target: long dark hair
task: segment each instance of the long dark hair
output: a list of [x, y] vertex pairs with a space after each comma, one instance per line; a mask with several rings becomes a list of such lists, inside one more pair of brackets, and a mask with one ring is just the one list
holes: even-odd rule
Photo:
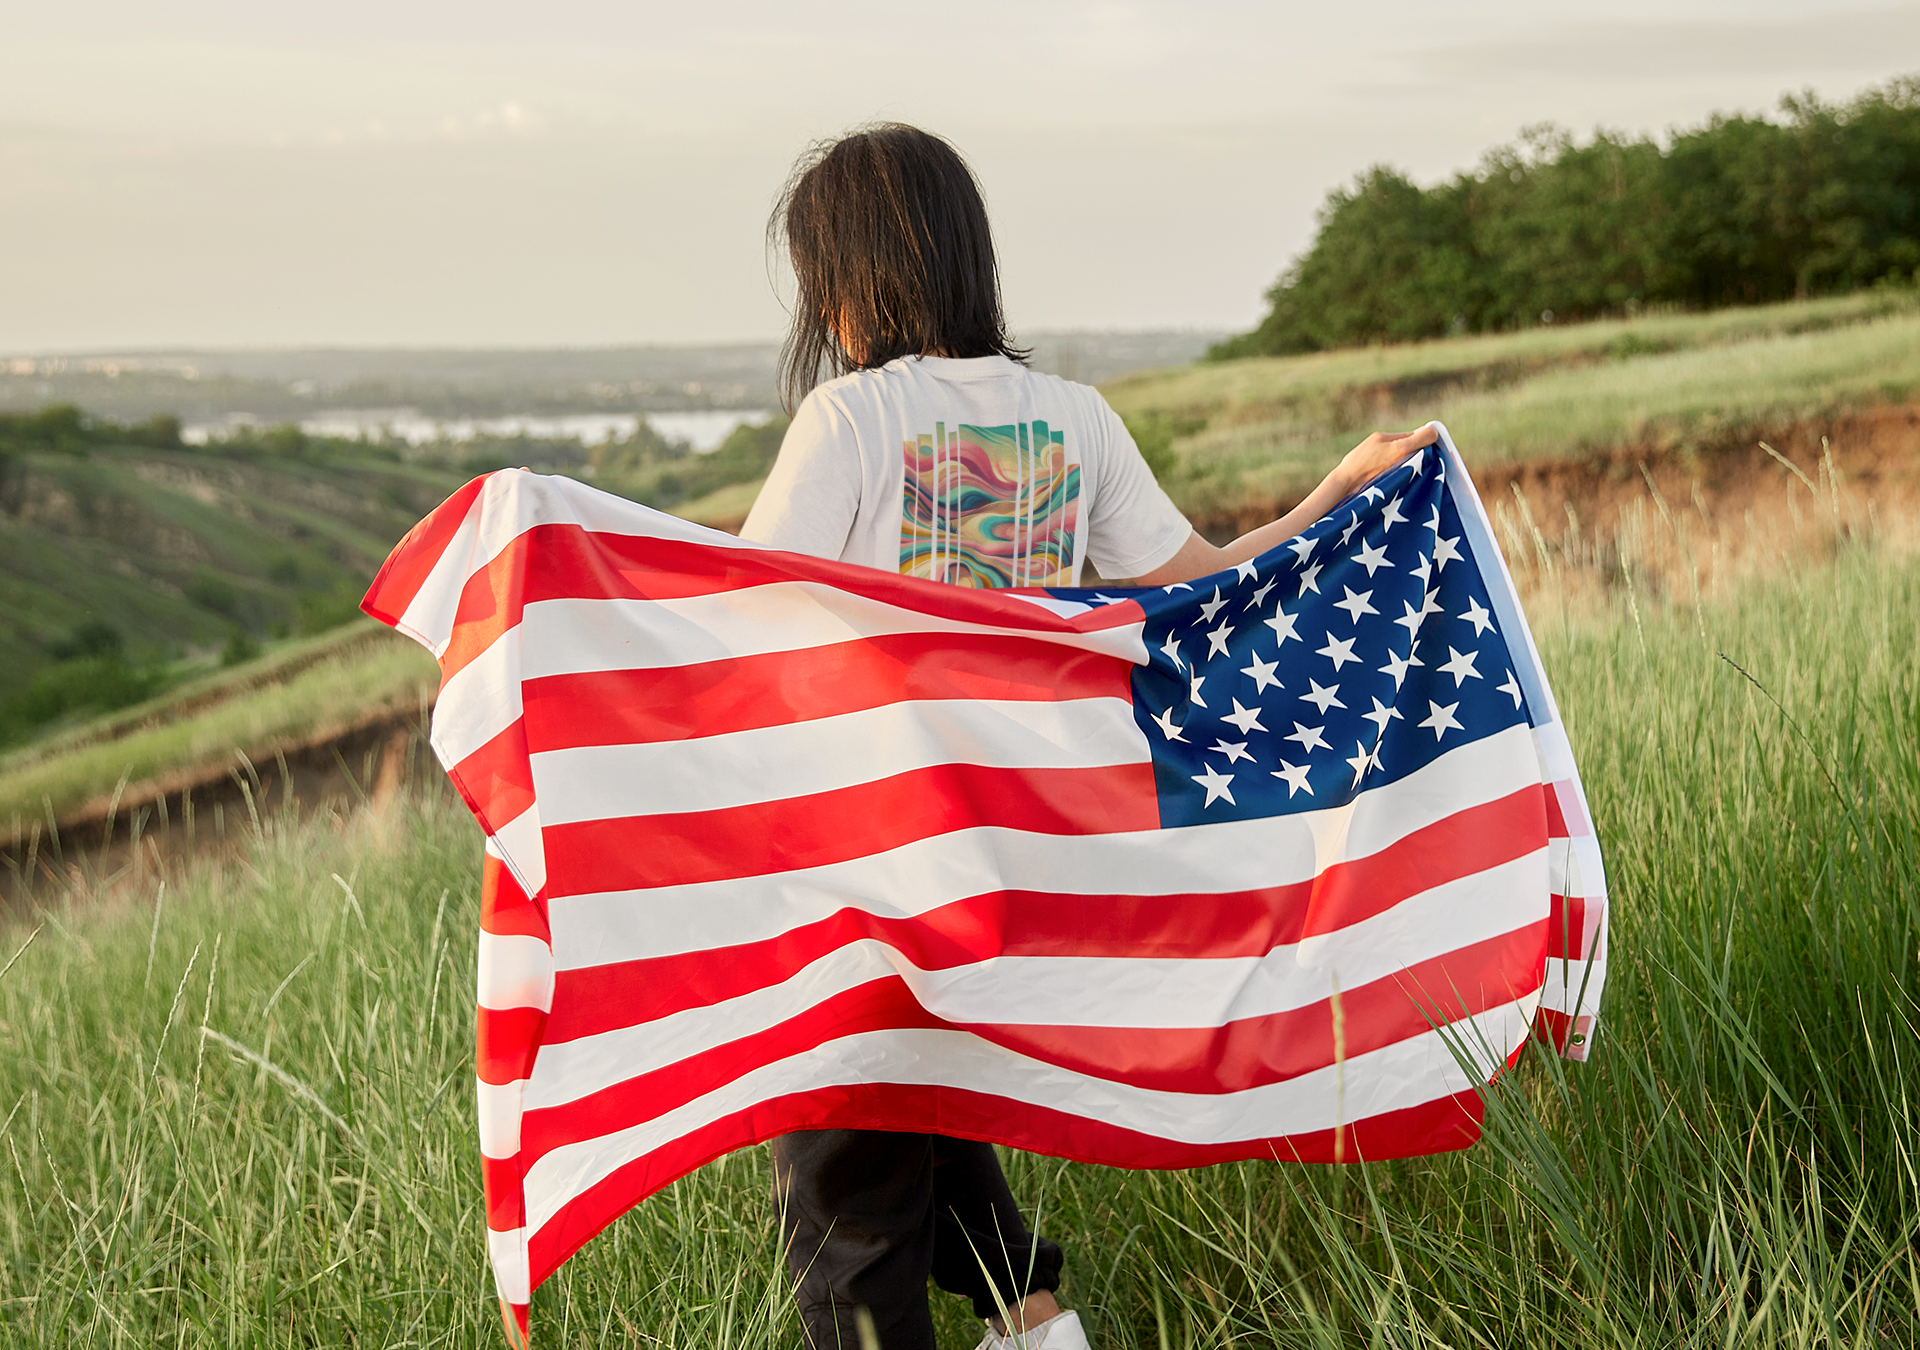
[[785, 245], [797, 280], [791, 327], [780, 356], [779, 387], [789, 413], [812, 388], [824, 363], [835, 375], [878, 367], [901, 356], [925, 354], [971, 357], [1001, 354], [1023, 363], [1030, 353], [1011, 344], [1006, 335], [994, 248], [982, 196], [969, 166], [947, 141], [911, 126], [886, 122], [813, 146], [796, 165], [768, 223], [769, 248]]

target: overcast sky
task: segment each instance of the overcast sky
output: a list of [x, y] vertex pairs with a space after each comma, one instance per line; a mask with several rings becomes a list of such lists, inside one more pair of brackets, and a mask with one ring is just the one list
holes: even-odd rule
[[766, 213], [791, 161], [810, 141], [872, 118], [906, 119], [949, 136], [975, 164], [996, 226], [1011, 320], [1017, 328], [1246, 327], [1260, 315], [1260, 293], [1309, 238], [1326, 189], [1383, 160], [1429, 180], [1465, 167], [1530, 121], [1660, 132], [1719, 110], [1769, 111], [1786, 88], [1842, 97], [1920, 63], [1920, 4], [1856, 8], [1810, 0], [1571, 0], [1567, 3], [1068, 2], [615, 4], [608, 0], [340, 0], [294, 7], [238, 0], [7, 5], [0, 47], [0, 352], [194, 345], [389, 344], [492, 345], [715, 341], [774, 337], [784, 323], [762, 246]]

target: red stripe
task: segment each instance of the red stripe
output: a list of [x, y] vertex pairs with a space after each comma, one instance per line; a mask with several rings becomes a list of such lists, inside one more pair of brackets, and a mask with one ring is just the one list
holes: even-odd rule
[[551, 935], [544, 900], [530, 899], [502, 860], [490, 853], [483, 853], [481, 893], [480, 927], [483, 932], [501, 936], [533, 936], [550, 943]]
[[1151, 765], [1143, 763], [1091, 768], [1009, 769], [963, 764], [936, 765], [833, 791], [710, 811], [613, 818], [549, 826], [542, 832], [548, 866], [546, 893], [551, 896], [704, 882], [814, 867], [882, 852], [925, 838], [973, 827], [998, 826], [1043, 834], [1093, 834], [1158, 828], [1158, 804]]
[[976, 590], [891, 574], [867, 567], [770, 550], [744, 549], [641, 535], [590, 532], [570, 523], [530, 526], [469, 578], [462, 594], [452, 640], [440, 660], [448, 678], [520, 621], [526, 604], [555, 599], [681, 599], [783, 582], [810, 581], [922, 615], [1041, 633], [1073, 633], [1104, 630], [1143, 621], [1140, 605], [1128, 600], [1068, 618], [999, 590]]
[[[557, 1106], [529, 1110], [522, 1115], [522, 1156], [527, 1166], [555, 1148], [630, 1128], [719, 1089], [758, 1068], [793, 1057], [837, 1039], [866, 1032], [919, 1028], [963, 1029], [1014, 1051], [1088, 1075], [1141, 1088], [1210, 1096], [1277, 1083], [1325, 1068], [1337, 1059], [1332, 1000], [1212, 1028], [1108, 1028], [948, 1023], [924, 1009], [898, 976], [876, 979], [826, 998], [783, 1022]], [[1538, 922], [1341, 993], [1344, 1054], [1356, 1057], [1424, 1033], [1435, 1026], [1512, 1001], [1540, 987], [1544, 926]]]
[[495, 833], [525, 812], [534, 803], [535, 797], [525, 726], [522, 719], [516, 719], [482, 745], [465, 756], [447, 772], [460, 781], [463, 794], [487, 832]]
[[1099, 697], [1130, 700], [1132, 662], [1078, 650], [1047, 639], [989, 634], [935, 634], [907, 633], [672, 667], [570, 674], [527, 680], [520, 686], [530, 753], [586, 746], [687, 739], [841, 715], [908, 700], [980, 699], [1046, 702]]
[[1357, 1120], [1337, 1133], [1333, 1129], [1214, 1145], [1181, 1143], [1024, 1102], [960, 1089], [917, 1085], [875, 1084], [820, 1089], [769, 1100], [700, 1128], [626, 1164], [572, 1200], [529, 1238], [531, 1281], [536, 1288], [585, 1243], [640, 1200], [717, 1157], [799, 1128], [856, 1128], [932, 1132], [987, 1141], [1082, 1162], [1132, 1168], [1187, 1168], [1248, 1159], [1328, 1163], [1337, 1159], [1380, 1161], [1467, 1148], [1479, 1137], [1483, 1106], [1478, 1093], [1461, 1094]]
[[481, 1164], [487, 1227], [495, 1231], [508, 1232], [525, 1225], [525, 1211], [520, 1158], [494, 1159], [481, 1154]]
[[[847, 943], [868, 939], [886, 943], [923, 970], [947, 969], [999, 956], [1052, 956], [1216, 959], [1255, 956], [1376, 916], [1412, 895], [1526, 856], [1543, 845], [1538, 794], [1530, 787], [1431, 824], [1373, 855], [1330, 866], [1312, 881], [1236, 893], [1142, 896], [996, 891], [949, 903], [910, 918], [880, 916], [851, 907], [769, 939], [736, 946], [559, 971], [545, 1040], [549, 1045], [648, 1021], [689, 1008], [714, 1005], [784, 980]], [[636, 916], [650, 902], [636, 896]]]
[[482, 475], [464, 485], [402, 537], [381, 568], [360, 605], [363, 611], [390, 626], [396, 626], [462, 525], [491, 475]]
[[1585, 898], [1554, 895], [1550, 897], [1550, 913], [1547, 957], [1574, 960], [1584, 959], [1587, 903]]
[[[1152, 1090], [1209, 1095], [1243, 1090], [1284, 1081], [1328, 1067], [1335, 1059], [1333, 1003], [1329, 1000], [1285, 1012], [1244, 1019], [1213, 1028], [1132, 1028], [965, 1024], [962, 1028], [1015, 1052], [1091, 1076]], [[1453, 1021], [1509, 1003], [1540, 988], [1544, 923], [1537, 923], [1419, 963], [1399, 973], [1342, 992], [1340, 1003], [1344, 1055], [1350, 1058], [1378, 1050]]]
[[504, 1085], [530, 1076], [536, 1056], [543, 1043], [541, 1032], [547, 1015], [540, 1009], [528, 1007], [497, 1009], [478, 1006], [476, 1027], [477, 1075], [481, 1081], [494, 1085]]
[[1552, 783], [1543, 783], [1540, 789], [1543, 799], [1550, 838], [1567, 838], [1569, 833], [1567, 826], [1555, 788]]

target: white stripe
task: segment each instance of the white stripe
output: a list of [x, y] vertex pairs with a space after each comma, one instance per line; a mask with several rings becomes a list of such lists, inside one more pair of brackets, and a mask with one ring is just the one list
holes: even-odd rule
[[1604, 959], [1570, 961], [1562, 958], [1548, 958], [1543, 965], [1542, 1006], [1571, 1014], [1578, 1012], [1596, 1013], [1599, 1006], [1598, 995], [1604, 984], [1607, 964]]
[[520, 935], [496, 935], [482, 930], [479, 934], [477, 968], [478, 1005], [489, 1009], [534, 1008], [544, 1011], [550, 1010], [554, 984], [554, 969], [551, 947], [539, 937]]
[[530, 898], [536, 896], [545, 884], [544, 843], [541, 828], [539, 807], [537, 802], [511, 821], [496, 827], [492, 837], [498, 854], [513, 873], [524, 894]]
[[[925, 1009], [955, 1023], [1160, 1029], [1215, 1027], [1322, 1003], [1338, 987], [1349, 992], [1447, 952], [1537, 923], [1546, 917], [1543, 852], [1435, 888], [1348, 928], [1277, 948], [1263, 957], [1200, 959], [1001, 957], [955, 968], [923, 971], [883, 941], [852, 941], [807, 966], [785, 981], [715, 1005], [690, 1009], [619, 1030], [543, 1046], [527, 1087], [526, 1110], [554, 1107], [779, 1025], [830, 998], [876, 979], [900, 976]], [[1407, 993], [1430, 1010], [1454, 1005], [1454, 989], [1438, 987]]]
[[[720, 1119], [791, 1093], [832, 1086], [874, 1083], [924, 1084], [980, 1092], [1065, 1112], [1178, 1143], [1217, 1144], [1310, 1132], [1417, 1105], [1481, 1084], [1528, 1033], [1537, 999], [1529, 997], [1288, 1081], [1215, 1096], [1144, 1089], [1082, 1075], [1012, 1052], [963, 1031], [889, 1030], [841, 1038], [750, 1072], [695, 1101], [636, 1126], [554, 1149], [534, 1162], [524, 1179], [528, 1224], [536, 1232], [564, 1205], [624, 1164]], [[1464, 1073], [1455, 1047], [1478, 1073]]]
[[1049, 702], [973, 700], [914, 700], [828, 717], [686, 740], [584, 747], [541, 753], [530, 759], [544, 826], [615, 817], [715, 810], [830, 791], [943, 764], [960, 763], [1007, 769], [1079, 768], [1151, 763], [1150, 750], [1127, 701], [1117, 697]]
[[430, 569], [425, 579], [395, 624], [396, 629], [426, 646], [438, 661], [448, 645], [457, 616], [458, 604], [473, 563], [473, 551], [482, 519], [484, 492], [481, 499], [470, 505], [468, 513]]
[[443, 766], [450, 770], [522, 716], [521, 671], [522, 627], [510, 628], [444, 683], [433, 712], [430, 741]]
[[528, 1231], [525, 1227], [505, 1232], [489, 1230], [487, 1235], [489, 1255], [499, 1297], [509, 1304], [526, 1305], [530, 1300], [530, 1272], [527, 1248]]
[[447, 681], [434, 708], [433, 743], [442, 763], [449, 768], [500, 733], [522, 714], [520, 681], [550, 676], [636, 669], [659, 669], [736, 657], [800, 650], [876, 636], [925, 633], [1031, 637], [1073, 650], [1087, 650], [1143, 665], [1146, 658], [1140, 623], [1082, 633], [995, 626], [939, 617], [810, 582], [791, 582], [673, 600], [560, 599], [527, 604], [521, 620]]
[[1468, 807], [1501, 798], [1539, 781], [1529, 729], [1519, 725], [1452, 750], [1418, 771], [1337, 807], [1283, 817], [1090, 836], [1054, 836], [993, 827], [956, 831], [850, 861], [769, 875], [640, 890], [548, 897], [556, 966], [563, 970], [698, 951], [767, 939], [852, 906], [884, 916], [909, 916], [1001, 888], [1077, 894], [1147, 895], [1230, 892], [1301, 883], [1336, 863], [1377, 853], [1408, 835]]
[[502, 1085], [492, 1085], [476, 1077], [477, 1089], [476, 1103], [480, 1151], [490, 1159], [508, 1159], [520, 1152], [521, 1123], [523, 1112], [523, 1099], [528, 1080], [523, 1079]]
[[945, 617], [862, 596], [821, 583], [796, 581], [773, 583], [691, 597], [656, 600], [571, 598], [540, 601], [525, 606], [521, 626], [525, 631], [523, 678], [620, 669], [651, 669], [810, 648], [884, 635], [929, 633], [1027, 637], [1145, 665], [1147, 658], [1140, 623], [1079, 632], [1003, 626]]

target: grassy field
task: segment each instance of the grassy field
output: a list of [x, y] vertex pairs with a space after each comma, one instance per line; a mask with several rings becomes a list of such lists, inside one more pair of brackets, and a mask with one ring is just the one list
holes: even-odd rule
[[[1698, 608], [1617, 604], [1612, 623], [1571, 624], [1541, 605], [1540, 642], [1567, 716], [1609, 857], [1615, 929], [1605, 1029], [1589, 1066], [1533, 1055], [1491, 1094], [1488, 1139], [1462, 1155], [1346, 1169], [1243, 1165], [1175, 1174], [1125, 1173], [1018, 1155], [1009, 1164], [1018, 1194], [1069, 1250], [1067, 1289], [1103, 1350], [1292, 1346], [1910, 1346], [1920, 1342], [1920, 1049], [1920, 672], [1920, 566], [1878, 553], [1870, 539], [1731, 602]], [[0, 1322], [8, 1345], [467, 1346], [499, 1343], [485, 1259], [470, 1083], [478, 834], [445, 792], [428, 790], [384, 816], [266, 819], [252, 844], [130, 904], [84, 908], [50, 889], [5, 928], [0, 979]], [[700, 1172], [621, 1219], [535, 1297], [536, 1332], [551, 1346], [789, 1347], [796, 1333], [776, 1261], [763, 1150], [748, 1150]], [[942, 1299], [943, 1345], [971, 1347], [979, 1332]]]
[[1576, 458], [1627, 447], [1644, 453], [1724, 447], [1795, 421], [1920, 396], [1920, 307], [1910, 292], [1891, 292], [1699, 315], [1670, 315], [1290, 358], [1255, 358], [1132, 377], [1102, 390], [1142, 439], [1165, 438], [1174, 463], [1162, 480], [1185, 511], [1203, 517], [1298, 496], [1370, 430], [1405, 428], [1436, 417], [1467, 437], [1475, 464]]

